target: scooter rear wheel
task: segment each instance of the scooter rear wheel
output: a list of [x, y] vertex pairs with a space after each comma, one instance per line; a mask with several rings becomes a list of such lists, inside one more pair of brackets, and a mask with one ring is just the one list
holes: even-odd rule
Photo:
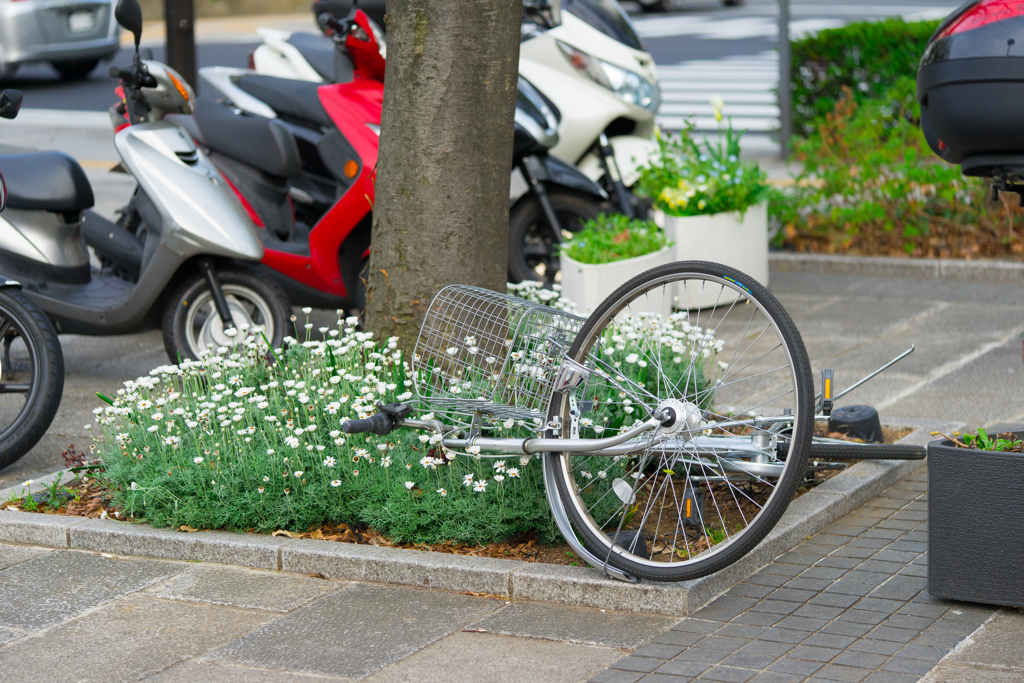
[[57, 335], [50, 320], [26, 295], [15, 289], [0, 289], [0, 339], [3, 343], [3, 359], [0, 363], [0, 470], [12, 464], [35, 446], [50, 425], [60, 404], [64, 382], [64, 361]]
[[[554, 235], [538, 199], [533, 196], [526, 196], [513, 207], [510, 216], [509, 243], [509, 279], [516, 283], [526, 280], [539, 280], [549, 285], [555, 282], [555, 277], [559, 270], [558, 244], [554, 240]], [[579, 231], [585, 221], [597, 217], [603, 207], [596, 201], [575, 193], [552, 191], [548, 195], [563, 230], [572, 233]]]
[[[163, 333], [165, 348], [173, 364], [184, 358], [196, 360], [209, 348], [229, 345], [232, 338], [224, 334], [223, 326], [204, 275], [196, 273], [187, 278], [169, 300], [164, 314]], [[290, 301], [280, 286], [271, 280], [261, 279], [242, 271], [218, 271], [218, 277], [228, 303], [236, 329], [242, 331], [243, 325], [260, 326], [273, 347], [279, 347], [288, 329], [291, 310]]]

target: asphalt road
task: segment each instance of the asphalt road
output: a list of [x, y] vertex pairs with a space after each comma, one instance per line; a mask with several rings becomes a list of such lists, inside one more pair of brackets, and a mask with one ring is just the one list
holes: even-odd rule
[[[132, 51], [123, 49], [108, 63], [101, 63], [86, 79], [70, 82], [62, 81], [58, 73], [48, 64], [23, 65], [14, 78], [0, 79], [0, 88], [16, 88], [24, 93], [23, 107], [37, 109], [56, 109], [105, 111], [118, 100], [114, 91], [119, 83], [108, 75], [109, 66], [129, 66], [132, 62]], [[219, 65], [245, 67], [249, 53], [256, 47], [256, 43], [246, 44], [202, 44], [197, 47], [197, 62], [199, 66]], [[216, 91], [200, 82], [198, 96], [203, 97], [216, 97]], [[152, 47], [153, 58], [163, 62], [166, 53], [164, 47]]]

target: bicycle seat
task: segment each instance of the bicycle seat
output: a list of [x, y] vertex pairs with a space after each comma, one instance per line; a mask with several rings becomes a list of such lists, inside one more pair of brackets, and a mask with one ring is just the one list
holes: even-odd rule
[[82, 168], [72, 157], [59, 152], [45, 151], [19, 154], [0, 155], [0, 172], [3, 172], [8, 192], [7, 205], [10, 209], [41, 210], [56, 212], [77, 212], [94, 206], [94, 197], [91, 186]]
[[302, 173], [302, 165], [295, 139], [285, 126], [275, 120], [235, 113], [228, 107], [203, 99], [196, 101], [192, 121], [195, 126], [190, 126], [184, 121], [180, 122], [202, 145], [279, 178], [296, 178]]
[[237, 87], [268, 105], [283, 119], [306, 127], [317, 128], [335, 126], [319, 101], [318, 90], [321, 84], [254, 74], [249, 74], [239, 78], [236, 83]]
[[339, 53], [335, 46], [334, 41], [323, 35], [305, 32], [295, 32], [285, 41], [294, 47], [323, 79], [329, 83], [346, 83], [354, 80], [354, 66], [349, 55]]

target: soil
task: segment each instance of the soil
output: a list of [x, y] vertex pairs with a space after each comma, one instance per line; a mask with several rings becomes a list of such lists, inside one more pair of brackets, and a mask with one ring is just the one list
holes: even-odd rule
[[[299, 533], [279, 529], [273, 535], [421, 550], [462, 555], [508, 559], [540, 563], [578, 566], [583, 563], [567, 544], [548, 546], [538, 541], [535, 533], [518, 534], [508, 539], [485, 546], [444, 542], [433, 544], [407, 544], [395, 543], [372, 528], [341, 523], [331, 523]], [[0, 502], [0, 509], [10, 509], [47, 514], [94, 518], [106, 517], [131, 521], [129, 517], [121, 517], [120, 511], [110, 505], [111, 499], [109, 491], [98, 485], [94, 479], [78, 478], [62, 486], [76, 497], [54, 508], [46, 502], [37, 504], [35, 509], [26, 509], [23, 499]], [[755, 511], [755, 501], [764, 502], [768, 494], [767, 487], [750, 485], [747, 493], [754, 501], [742, 499], [742, 512], [734, 500], [721, 508], [722, 516], [727, 526], [734, 528]], [[844, 470], [841, 468], [814, 471], [797, 490], [797, 498]], [[693, 555], [708, 548], [708, 536], [701, 530], [688, 530], [687, 546]], [[910, 429], [895, 430], [883, 429], [884, 442], [893, 443], [910, 433]], [[838, 432], [829, 433], [820, 430], [815, 435], [851, 441], [859, 441]], [[671, 551], [662, 543], [657, 543], [651, 548], [654, 559]], [[183, 525], [179, 530], [185, 532], [195, 532], [201, 530]], [[711, 544], [720, 541], [713, 530]], [[721, 501], [723, 496], [715, 495]]]

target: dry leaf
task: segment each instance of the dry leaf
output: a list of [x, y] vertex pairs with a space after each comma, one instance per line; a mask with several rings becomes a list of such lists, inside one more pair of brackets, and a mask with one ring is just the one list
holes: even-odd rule
[[321, 529], [318, 528], [310, 534], [310, 538], [320, 540], [324, 539], [324, 535]]
[[286, 530], [277, 530], [272, 533], [272, 536], [286, 536], [290, 538], [301, 538], [303, 534], [294, 534]]
[[199, 529], [185, 525], [180, 525], [179, 530], [187, 532], [195, 532], [199, 531]]

